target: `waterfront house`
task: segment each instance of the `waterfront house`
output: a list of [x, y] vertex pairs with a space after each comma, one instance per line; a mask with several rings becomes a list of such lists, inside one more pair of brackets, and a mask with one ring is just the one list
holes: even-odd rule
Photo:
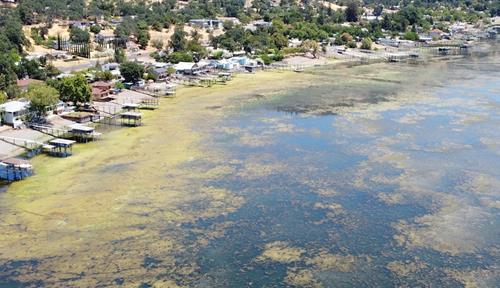
[[21, 127], [22, 123], [22, 117], [28, 113], [29, 105], [29, 101], [25, 100], [16, 100], [14, 101], [9, 101], [5, 103], [0, 105], [0, 111], [1, 115], [2, 123], [6, 124], [11, 125], [15, 128]]
[[157, 67], [159, 68], [154, 68], [150, 70], [150, 73], [158, 80], [156, 81], [161, 81], [166, 79], [169, 75], [168, 72], [168, 68], [166, 67]]
[[111, 93], [112, 84], [111, 82], [101, 81], [91, 83], [93, 99], [98, 101], [107, 99]]
[[196, 63], [192, 62], [180, 62], [177, 64], [175, 64], [174, 68], [176, 69], [176, 73], [178, 74], [191, 75], [193, 74], [197, 67]]

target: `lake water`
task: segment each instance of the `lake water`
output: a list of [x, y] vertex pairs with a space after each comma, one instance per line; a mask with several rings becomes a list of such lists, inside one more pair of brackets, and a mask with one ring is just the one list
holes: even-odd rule
[[114, 130], [100, 143], [77, 148], [72, 159], [62, 160], [39, 157], [33, 160], [38, 175], [14, 185], [0, 195], [0, 244], [0, 287], [24, 286], [229, 287], [385, 287], [390, 286], [499, 287], [500, 280], [500, 54], [497, 46], [486, 45], [471, 56], [450, 58], [425, 64], [377, 64], [353, 67], [322, 67], [301, 73], [261, 74], [258, 82], [242, 81], [212, 90], [187, 89], [173, 102], [163, 102], [161, 110], [146, 115], [146, 127]]

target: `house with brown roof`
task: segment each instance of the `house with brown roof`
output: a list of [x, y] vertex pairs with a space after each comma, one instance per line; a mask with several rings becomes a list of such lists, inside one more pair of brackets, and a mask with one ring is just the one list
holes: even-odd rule
[[110, 82], [103, 81], [99, 81], [91, 84], [92, 90], [93, 99], [97, 101], [108, 99], [112, 91], [112, 83]]

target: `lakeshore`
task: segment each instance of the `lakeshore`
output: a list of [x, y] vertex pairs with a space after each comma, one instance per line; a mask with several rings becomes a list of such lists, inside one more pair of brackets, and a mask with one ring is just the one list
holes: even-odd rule
[[[487, 111], [486, 99], [466, 102], [467, 96], [448, 99], [448, 106], [432, 91], [472, 79], [463, 70], [453, 77], [443, 72], [455, 64], [444, 62], [420, 66], [377, 64], [332, 70], [322, 67], [302, 73], [269, 71], [239, 75], [227, 85], [209, 88], [181, 88], [174, 99], [162, 99], [159, 111], [144, 113], [144, 127], [110, 130], [100, 142], [75, 146], [75, 156], [63, 160], [39, 156], [31, 160], [37, 172], [35, 176], [13, 184], [1, 195], [0, 214], [2, 221], [1, 276], [12, 284], [92, 287], [102, 285], [138, 286], [145, 283], [156, 287], [233, 285], [277, 283], [299, 286], [347, 281], [349, 273], [367, 271], [379, 283], [412, 283], [425, 280], [422, 275], [431, 275], [426, 283], [461, 283], [478, 280], [478, 275], [495, 282], [495, 248], [499, 244], [486, 230], [497, 231], [496, 193], [488, 188], [498, 179], [492, 170], [495, 151], [495, 129], [486, 132], [498, 115]], [[471, 184], [483, 201], [481, 213], [463, 198], [432, 190], [427, 185], [446, 185], [413, 155], [396, 147], [409, 144], [432, 160], [432, 154], [466, 150], [469, 143], [455, 143], [461, 139], [448, 134], [438, 143], [412, 141], [412, 137], [420, 136], [413, 127], [436, 115], [442, 117], [447, 109], [466, 109], [470, 102], [472, 111], [451, 118], [461, 131], [478, 128], [473, 123], [490, 123], [479, 130], [489, 153], [476, 155], [484, 162], [466, 175], [475, 181]], [[452, 217], [448, 226], [456, 225], [454, 210], [468, 212], [472, 220], [461, 227], [460, 233], [474, 232], [484, 238], [463, 239], [463, 234], [452, 234], [456, 239], [428, 236], [439, 234], [440, 221]], [[376, 204], [367, 211], [384, 219], [391, 228], [379, 226], [381, 235], [368, 228], [367, 214], [354, 213], [358, 190], [366, 192]], [[459, 267], [441, 267], [434, 261], [400, 255], [425, 248], [445, 259], [462, 263]], [[395, 257], [382, 260], [361, 237], [363, 233], [373, 237], [375, 247], [391, 237], [400, 244], [382, 251]], [[394, 131], [382, 121], [392, 110], [399, 123], [409, 126], [403, 131]], [[471, 259], [470, 269], [461, 257], [462, 251], [483, 257], [483, 262]], [[385, 215], [375, 207], [400, 209], [404, 215]], [[244, 246], [243, 258], [222, 252], [221, 246], [236, 254], [238, 244]], [[249, 228], [248, 242], [240, 238], [238, 224]], [[318, 140], [317, 154], [312, 152], [308, 138]], [[427, 131], [440, 128], [436, 119], [425, 126]], [[485, 219], [494, 223], [486, 228], [473, 228]], [[255, 227], [251, 225], [255, 212], [263, 214]], [[282, 202], [291, 210], [273, 213]], [[428, 230], [418, 228], [418, 221], [430, 222]], [[427, 197], [443, 202], [442, 206], [433, 207]], [[430, 183], [417, 184], [421, 177], [435, 179]], [[384, 187], [372, 191], [367, 186], [375, 183]], [[314, 236], [324, 237], [324, 243], [315, 243]], [[463, 168], [453, 160], [448, 167]], [[412, 200], [418, 207], [404, 209]], [[389, 185], [400, 185], [399, 189], [391, 192]], [[346, 146], [345, 141], [354, 141], [355, 147]], [[424, 110], [403, 110], [415, 106]], [[386, 172], [382, 165], [394, 166]], [[361, 278], [357, 284], [362, 285], [367, 279]], [[392, 278], [383, 273], [388, 268]], [[377, 148], [371, 154], [370, 144]], [[324, 165], [334, 165], [330, 171]]]

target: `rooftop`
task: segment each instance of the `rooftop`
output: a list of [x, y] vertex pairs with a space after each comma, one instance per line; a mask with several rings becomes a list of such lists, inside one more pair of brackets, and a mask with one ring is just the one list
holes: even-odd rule
[[79, 124], [74, 124], [70, 126], [70, 130], [78, 132], [87, 132], [87, 133], [95, 131], [93, 127], [91, 127]]
[[10, 112], [11, 113], [20, 111], [24, 110], [28, 107], [29, 103], [28, 101], [21, 101], [13, 100], [15, 101], [10, 101], [0, 105], [0, 110], [2, 110], [6, 112]]
[[76, 141], [64, 139], [58, 139], [60, 138], [49, 141], [50, 144], [57, 146], [70, 146], [75, 143], [76, 143]]

